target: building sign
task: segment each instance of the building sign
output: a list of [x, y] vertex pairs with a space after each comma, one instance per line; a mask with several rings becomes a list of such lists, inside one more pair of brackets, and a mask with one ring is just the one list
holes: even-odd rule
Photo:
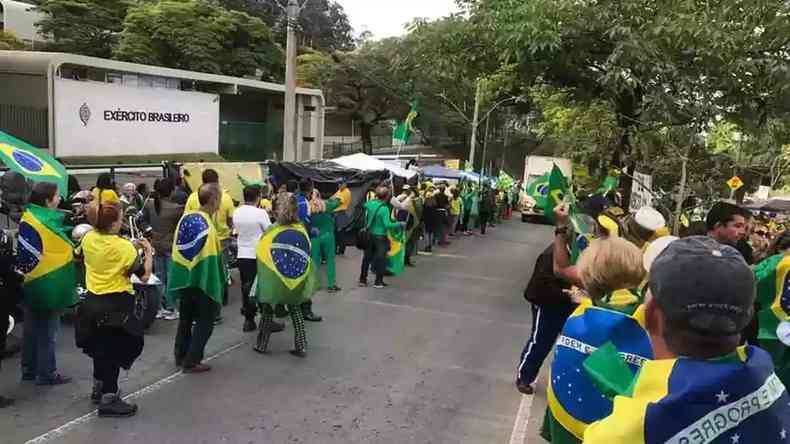
[[55, 126], [54, 154], [59, 157], [166, 155], [177, 154], [218, 153], [219, 135], [219, 97], [215, 94], [182, 91], [170, 89], [142, 88], [95, 82], [78, 81], [58, 78], [55, 82], [54, 94]]
[[632, 187], [629, 210], [632, 212], [636, 212], [641, 208], [645, 206], [652, 206], [652, 196], [651, 192], [652, 188], [652, 176], [634, 171], [633, 176]]
[[451, 169], [459, 170], [460, 168], [460, 159], [449, 159], [444, 161], [445, 167]]

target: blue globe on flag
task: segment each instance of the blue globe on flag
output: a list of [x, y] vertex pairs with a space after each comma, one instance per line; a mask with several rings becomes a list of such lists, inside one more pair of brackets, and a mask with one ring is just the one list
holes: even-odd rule
[[305, 275], [308, 269], [310, 258], [310, 243], [306, 236], [302, 233], [296, 230], [288, 229], [276, 235], [271, 246], [271, 256], [275, 267], [278, 273], [287, 278], [292, 279], [297, 279]]
[[186, 260], [191, 261], [199, 254], [204, 247], [207, 241], [209, 226], [207, 222], [201, 215], [196, 213], [185, 216], [181, 221], [178, 231], [178, 237], [176, 241], [176, 246], [179, 252]]
[[11, 153], [13, 158], [19, 166], [28, 171], [32, 173], [37, 173], [42, 171], [44, 166], [43, 162], [37, 158], [33, 155], [27, 152], [19, 150], [15, 150]]
[[43, 250], [43, 244], [42, 239], [38, 232], [28, 222], [23, 222], [19, 225], [18, 232], [18, 242], [19, 246], [16, 258], [16, 268], [25, 275], [31, 272], [39, 265]]

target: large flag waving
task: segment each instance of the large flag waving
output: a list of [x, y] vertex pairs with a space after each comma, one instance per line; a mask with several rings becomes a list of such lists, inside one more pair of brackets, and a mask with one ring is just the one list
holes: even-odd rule
[[178, 290], [193, 287], [201, 289], [206, 295], [221, 305], [227, 280], [221, 252], [220, 244], [210, 216], [202, 211], [195, 211], [186, 213], [180, 220], [174, 237], [175, 241], [172, 250], [172, 261], [168, 276], [168, 296], [177, 300], [179, 294]]
[[18, 249], [16, 266], [24, 275], [24, 293], [26, 303], [35, 311], [47, 311], [60, 310], [77, 304], [76, 281], [76, 271], [73, 259], [73, 244], [65, 232], [66, 228], [63, 224], [64, 215], [57, 211], [31, 204], [23, 215], [18, 228]]
[[762, 308], [758, 313], [759, 328], [758, 341], [759, 345], [771, 354], [775, 365], [777, 373], [785, 385], [790, 384], [790, 347], [781, 341], [779, 335], [780, 325], [790, 323], [790, 257], [781, 254], [767, 258], [755, 267], [755, 273], [757, 284], [757, 301]]
[[550, 175], [548, 173], [536, 178], [527, 184], [526, 191], [527, 195], [534, 199], [538, 208], [546, 208], [549, 191], [549, 185]]
[[558, 206], [566, 201], [566, 197], [569, 189], [569, 185], [566, 178], [559, 167], [555, 163], [549, 177], [548, 195], [545, 203], [544, 212], [546, 218], [552, 223], [554, 223], [554, 209]]
[[15, 171], [34, 181], [51, 182], [57, 184], [61, 196], [66, 197], [68, 193], [68, 175], [64, 167], [56, 160], [46, 152], [10, 135], [0, 131], [0, 159], [10, 170]]
[[414, 132], [413, 123], [418, 115], [417, 107], [419, 102], [415, 99], [410, 102], [410, 110], [403, 122], [400, 123], [394, 130], [392, 139], [393, 146], [402, 146], [408, 144], [411, 132]]
[[405, 258], [406, 238], [404, 234], [404, 230], [399, 229], [395, 230], [390, 230], [387, 232], [387, 236], [390, 246], [387, 255], [387, 270], [397, 276], [402, 273], [405, 267]]
[[318, 287], [315, 268], [312, 264], [310, 239], [303, 225], [298, 224], [292, 225], [276, 225], [267, 231], [258, 243], [256, 255], [258, 263], [258, 277], [257, 298], [260, 303], [297, 305], [310, 300]]

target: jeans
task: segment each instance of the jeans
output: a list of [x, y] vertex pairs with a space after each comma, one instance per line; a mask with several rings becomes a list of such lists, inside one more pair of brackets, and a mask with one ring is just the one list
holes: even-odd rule
[[531, 335], [520, 356], [517, 378], [519, 382], [530, 385], [534, 383], [544, 361], [552, 349], [567, 319], [573, 311], [574, 307], [564, 308], [556, 308], [552, 307], [546, 308], [532, 304], [532, 311], [533, 319]]
[[24, 336], [22, 350], [22, 376], [26, 379], [35, 378], [40, 381], [44, 381], [54, 378], [56, 373], [56, 365], [55, 350], [56, 336], [60, 323], [60, 314], [53, 312], [34, 312], [24, 305], [24, 322], [23, 328]]
[[166, 292], [167, 288], [168, 276], [171, 260], [171, 256], [167, 255], [156, 254], [153, 258], [153, 270], [154, 272], [161, 282], [160, 291], [161, 296], [160, 299], [162, 308], [170, 310], [176, 307], [171, 307]]
[[200, 363], [204, 356], [205, 347], [213, 332], [215, 319], [221, 307], [199, 288], [191, 287], [181, 290], [180, 301], [180, 315], [174, 350], [176, 363], [180, 363], [186, 368], [190, 368]]
[[386, 236], [381, 236], [371, 235], [370, 244], [363, 255], [360, 278], [359, 281], [362, 283], [367, 282], [368, 271], [372, 264], [376, 276], [375, 284], [382, 284], [387, 262], [386, 256], [389, 249], [389, 241]]

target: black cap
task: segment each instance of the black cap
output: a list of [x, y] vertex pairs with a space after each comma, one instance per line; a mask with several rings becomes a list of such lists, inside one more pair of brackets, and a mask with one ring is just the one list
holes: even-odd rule
[[690, 329], [702, 335], [734, 335], [740, 333], [749, 323], [753, 316], [753, 305], [755, 298], [755, 281], [753, 273], [737, 250], [705, 236], [692, 236], [672, 242], [653, 262], [650, 271], [650, 290], [657, 303], [669, 320], [685, 325]]

